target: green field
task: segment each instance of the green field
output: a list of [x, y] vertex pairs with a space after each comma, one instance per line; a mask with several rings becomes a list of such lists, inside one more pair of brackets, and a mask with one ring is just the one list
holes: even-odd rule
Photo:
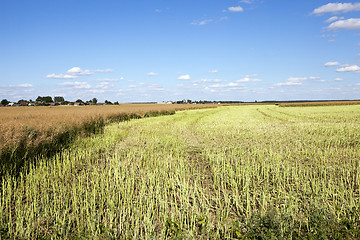
[[212, 109], [192, 110], [178, 112], [174, 115], [128, 121], [107, 126], [103, 133], [79, 139], [69, 148], [49, 159], [39, 157], [29, 171], [16, 178], [9, 176], [3, 178], [0, 195], [0, 238], [27, 239], [45, 238], [50, 239], [112, 239], [116, 238], [137, 239], [197, 239], [201, 238], [228, 239], [360, 239], [360, 198], [359, 194], [360, 176], [360, 106], [334, 106], [281, 108], [270, 105], [249, 106], [229, 106]]

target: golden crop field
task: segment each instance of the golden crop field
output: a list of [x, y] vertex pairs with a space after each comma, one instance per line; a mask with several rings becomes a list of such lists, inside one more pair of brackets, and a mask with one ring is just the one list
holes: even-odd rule
[[300, 102], [282, 103], [277, 104], [281, 107], [291, 107], [308, 106], [325, 106], [344, 105], [355, 105], [360, 104], [360, 101], [322, 101], [318, 102], [314, 101], [315, 102]]

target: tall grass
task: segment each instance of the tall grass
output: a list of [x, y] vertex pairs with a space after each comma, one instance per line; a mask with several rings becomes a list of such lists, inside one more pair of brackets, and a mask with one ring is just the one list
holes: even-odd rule
[[18, 179], [10, 176], [3, 179], [0, 197], [0, 238], [18, 238], [29, 239], [42, 238], [65, 239], [83, 238], [104, 239], [122, 238], [141, 239], [207, 238], [224, 239], [238, 238], [259, 239], [358, 239], [360, 235], [360, 198], [359, 194], [360, 176], [359, 161], [360, 157], [359, 142], [360, 137], [359, 106], [347, 106], [304, 108], [280, 108], [273, 106], [241, 106], [179, 112], [174, 115], [155, 118], [147, 118], [105, 126], [103, 133], [76, 140], [69, 148], [48, 159], [39, 157], [27, 173], [21, 173]]

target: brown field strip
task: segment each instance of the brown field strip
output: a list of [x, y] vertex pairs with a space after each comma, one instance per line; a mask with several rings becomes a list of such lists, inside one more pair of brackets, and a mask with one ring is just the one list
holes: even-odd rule
[[360, 101], [325, 101], [321, 102], [298, 102], [284, 103], [280, 103], [276, 104], [279, 105], [281, 107], [289, 107], [314, 106], [324, 106], [343, 105], [353, 105], [360, 104]]

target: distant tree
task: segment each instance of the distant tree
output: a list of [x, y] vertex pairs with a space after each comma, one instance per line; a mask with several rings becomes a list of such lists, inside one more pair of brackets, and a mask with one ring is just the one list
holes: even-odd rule
[[119, 105], [119, 102], [117, 101], [113, 103], [115, 104], [113, 105]]
[[81, 99], [78, 99], [74, 102], [80, 103], [84, 103]]
[[105, 104], [112, 105], [112, 102], [107, 100], [105, 100]]
[[6, 99], [3, 99], [1, 102], [1, 104], [5, 106], [9, 104], [11, 102]]
[[97, 98], [93, 98], [92, 101], [92, 103], [96, 105], [98, 101]]
[[36, 100], [37, 102], [52, 103], [53, 101], [52, 97], [50, 96], [43, 96], [45, 97], [38, 96]]
[[23, 99], [22, 99], [18, 101], [18, 104], [23, 105], [23, 106], [28, 105], [28, 101]]
[[45, 96], [44, 98], [43, 96], [43, 101], [47, 103], [52, 103], [53, 101], [52, 97], [50, 96]]
[[60, 96], [55, 96], [54, 99], [55, 104], [56, 103], [60, 103], [65, 101], [64, 97]]

